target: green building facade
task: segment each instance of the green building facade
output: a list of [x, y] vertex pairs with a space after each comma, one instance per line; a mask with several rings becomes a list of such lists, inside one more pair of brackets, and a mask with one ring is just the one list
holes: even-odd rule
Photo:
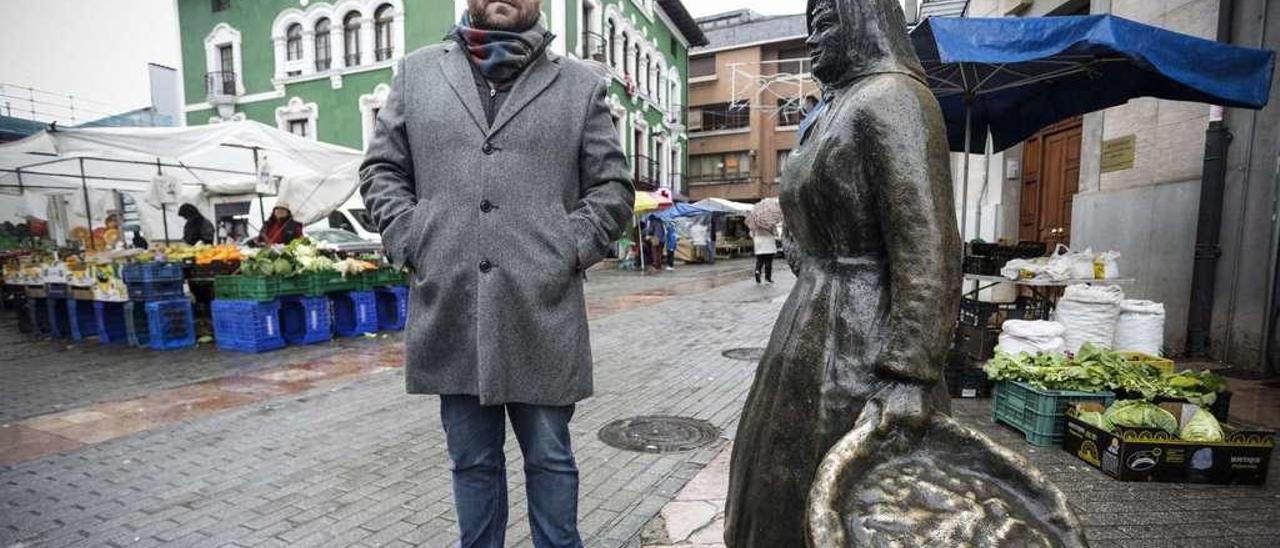
[[[362, 150], [370, 136], [377, 111], [383, 105], [397, 61], [407, 53], [443, 40], [465, 8], [467, 0], [339, 0], [331, 2], [304, 0], [178, 0], [186, 123], [191, 125], [250, 119], [313, 139]], [[679, 0], [543, 0], [542, 7], [549, 29], [557, 36], [550, 48], [557, 53], [591, 61], [611, 83], [609, 102], [623, 143], [633, 163], [639, 187], [666, 187], [680, 193], [685, 162], [688, 48], [705, 44], [705, 37]]]

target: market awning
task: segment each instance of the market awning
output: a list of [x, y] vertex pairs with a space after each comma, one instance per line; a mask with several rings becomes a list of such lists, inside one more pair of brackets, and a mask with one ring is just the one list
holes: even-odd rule
[[[253, 121], [176, 128], [112, 128], [60, 129], [43, 132], [0, 147], [0, 194], [19, 195], [20, 199], [5, 199], [7, 217], [13, 216], [15, 207], [41, 213], [45, 194], [71, 194], [67, 204], [84, 209], [87, 194], [92, 224], [100, 223], [107, 211], [94, 205], [103, 202], [100, 196], [115, 191], [134, 194], [146, 229], [153, 238], [162, 224], [158, 202], [148, 200], [158, 173], [177, 183], [179, 198], [205, 208], [208, 195], [254, 193], [261, 178], [279, 182], [273, 193], [288, 201], [296, 218], [304, 224], [323, 218], [346, 201], [356, 188], [362, 153], [353, 149], [317, 142]], [[80, 222], [89, 221], [79, 209]]]
[[[943, 108], [951, 150], [958, 152], [985, 150], [986, 134], [990, 131], [996, 152], [1027, 139], [1043, 127], [1071, 117], [1119, 105], [1139, 96], [1257, 109], [1268, 103], [1275, 52], [1224, 44], [1147, 25], [1112, 15], [982, 18], [929, 18], [913, 30], [911, 38], [929, 79], [929, 85]], [[966, 149], [966, 127], [971, 135]]]
[[753, 204], [738, 202], [720, 198], [708, 198], [695, 203], [695, 205], [712, 212], [721, 213], [739, 214], [744, 215], [750, 212], [754, 208]]

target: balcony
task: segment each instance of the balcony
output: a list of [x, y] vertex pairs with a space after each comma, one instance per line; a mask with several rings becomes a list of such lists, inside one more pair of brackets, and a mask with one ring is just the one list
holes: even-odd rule
[[393, 48], [387, 47], [389, 48], [380, 48], [375, 50], [375, 60], [379, 62], [388, 60], [392, 58], [393, 54]]
[[588, 59], [605, 64], [607, 57], [607, 41], [603, 35], [593, 32], [587, 31], [582, 33], [581, 40], [581, 51], [584, 59]]
[[661, 172], [659, 163], [654, 159], [642, 155], [638, 156], [631, 156], [629, 159], [633, 168], [634, 185], [637, 191], [656, 191], [661, 185]]
[[207, 96], [212, 102], [215, 98], [232, 97], [237, 96], [237, 80], [235, 71], [215, 71], [207, 73], [205, 79]]
[[344, 56], [345, 66], [350, 67], [354, 67], [360, 65], [360, 53], [358, 51], [354, 52], [348, 53]]
[[332, 59], [329, 57], [322, 58], [317, 58], [315, 62], [316, 72], [323, 72], [327, 71], [331, 68], [332, 64]]

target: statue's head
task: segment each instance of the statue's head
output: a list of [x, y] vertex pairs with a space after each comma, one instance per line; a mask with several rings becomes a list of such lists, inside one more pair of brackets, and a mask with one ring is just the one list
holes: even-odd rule
[[810, 47], [814, 75], [825, 87], [841, 87], [862, 76], [878, 73], [897, 72], [910, 75], [924, 81], [923, 70], [906, 33], [905, 19], [898, 0], [809, 0], [807, 15], [809, 34], [806, 44]]

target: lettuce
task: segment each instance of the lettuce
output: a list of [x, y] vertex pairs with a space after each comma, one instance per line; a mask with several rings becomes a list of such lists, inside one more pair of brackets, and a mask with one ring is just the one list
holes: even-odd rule
[[1179, 433], [1180, 438], [1187, 441], [1208, 442], [1221, 442], [1225, 437], [1219, 421], [1210, 413], [1198, 407], [1196, 412], [1190, 420], [1184, 425]]
[[1149, 402], [1138, 400], [1123, 400], [1115, 403], [1103, 413], [1102, 418], [1105, 425], [1134, 428], [1155, 428], [1163, 430], [1172, 435], [1178, 435], [1178, 421], [1171, 413]]

